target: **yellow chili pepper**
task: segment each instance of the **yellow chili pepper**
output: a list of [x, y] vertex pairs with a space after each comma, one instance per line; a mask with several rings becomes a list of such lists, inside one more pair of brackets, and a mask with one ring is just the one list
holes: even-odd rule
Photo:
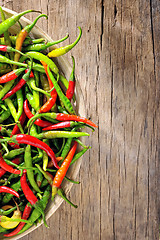
[[15, 210], [17, 211], [14, 211], [13, 216], [11, 218], [4, 216], [0, 216], [0, 226], [1, 226], [6, 229], [11, 229], [16, 227], [19, 223], [20, 222], [15, 220], [17, 219], [21, 219], [21, 212], [19, 210]]
[[72, 49], [79, 41], [81, 37], [82, 33], [82, 29], [79, 27], [78, 27], [80, 31], [79, 35], [75, 42], [69, 45], [66, 45], [66, 46], [55, 49], [48, 53], [48, 57], [57, 57], [63, 55]]

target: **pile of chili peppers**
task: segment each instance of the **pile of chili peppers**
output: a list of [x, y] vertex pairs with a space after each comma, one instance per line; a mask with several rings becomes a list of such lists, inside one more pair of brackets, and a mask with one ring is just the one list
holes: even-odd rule
[[[79, 26], [79, 35], [75, 42], [69, 45], [55, 49], [49, 52], [49, 47], [64, 41], [68, 38], [68, 35], [57, 41], [46, 43], [44, 38], [36, 39], [32, 39], [29, 35], [39, 18], [43, 17], [47, 18], [46, 14], [40, 14], [31, 24], [21, 28], [17, 36], [11, 36], [8, 29], [15, 24], [25, 14], [34, 10], [28, 10], [6, 19], [2, 8], [0, 8], [2, 23], [0, 23], [0, 125], [0, 232], [6, 237], [10, 237], [23, 232], [42, 219], [47, 228], [47, 225], [44, 212], [50, 198], [53, 202], [56, 194], [60, 196], [74, 207], [78, 207], [67, 198], [61, 185], [64, 179], [73, 183], [79, 183], [65, 176], [69, 167], [86, 152], [89, 148], [82, 143], [79, 137], [84, 136], [89, 136], [89, 133], [79, 130], [85, 127], [90, 127], [93, 131], [96, 126], [91, 120], [76, 115], [73, 105], [75, 98], [74, 94], [75, 84], [75, 61], [72, 56], [73, 68], [68, 81], [61, 73], [52, 58], [60, 56], [66, 53], [70, 50], [77, 44], [81, 37], [82, 32]], [[81, 145], [81, 150], [77, 152], [77, 145]]]

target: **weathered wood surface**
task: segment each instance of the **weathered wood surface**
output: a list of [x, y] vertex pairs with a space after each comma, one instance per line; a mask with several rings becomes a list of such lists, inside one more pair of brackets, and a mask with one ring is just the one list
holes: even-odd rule
[[[158, 216], [159, 206], [159, 167], [158, 163], [159, 157], [159, 129], [160, 117], [159, 113], [160, 73], [159, 69], [160, 63], [159, 51], [160, 47], [160, 4], [158, 0], [127, 1], [65, 0], [30, 0], [26, 1], [18, 0], [0, 0], [0, 5], [4, 6], [19, 12], [23, 10], [33, 8], [49, 15], [48, 22], [42, 18], [38, 23], [54, 40], [64, 36], [66, 32], [70, 32], [70, 42], [74, 40], [78, 33], [77, 26], [81, 26], [83, 30], [83, 37], [78, 45], [72, 52], [76, 59], [76, 73], [84, 94], [87, 114], [99, 127], [87, 141], [93, 148], [85, 155], [78, 178], [82, 185], [72, 187], [70, 195], [71, 199], [78, 204], [79, 208], [75, 210], [67, 204], [63, 203], [59, 209], [48, 221], [50, 228], [41, 227], [22, 239], [47, 240], [51, 239], [74, 240], [81, 239], [89, 240], [93, 239], [120, 240], [126, 239], [149, 240], [158, 239], [158, 232], [159, 220]], [[28, 18], [33, 19], [35, 14], [29, 14]]]

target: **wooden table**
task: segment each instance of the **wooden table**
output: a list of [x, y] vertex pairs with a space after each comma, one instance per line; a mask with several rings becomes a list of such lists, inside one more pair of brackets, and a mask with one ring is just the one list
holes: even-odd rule
[[[50, 228], [41, 227], [22, 239], [47, 240], [51, 239], [74, 240], [128, 240], [133, 239], [142, 240], [146, 239], [150, 240], [158, 239], [158, 232], [159, 224], [158, 220], [159, 200], [160, 193], [158, 189], [159, 185], [159, 147], [160, 143], [159, 134], [160, 130], [159, 126], [160, 114], [159, 116], [160, 76], [160, 57], [159, 53], [160, 45], [160, 4], [158, 0], [147, 1], [129, 0], [125, 1], [71, 0], [30, 0], [26, 1], [18, 0], [0, 0], [0, 5], [19, 12], [28, 9], [40, 10], [48, 15], [48, 21], [40, 19], [38, 25], [54, 39], [62, 38], [68, 31], [70, 35], [70, 42], [74, 41], [78, 33], [77, 25], [83, 28], [83, 37], [79, 43], [72, 52], [76, 59], [76, 75], [84, 94], [87, 116], [100, 126], [85, 142], [93, 148], [85, 154], [79, 175], [77, 179], [81, 182], [80, 186], [73, 186], [69, 197], [80, 206], [76, 210], [64, 202], [59, 209], [48, 221]], [[33, 13], [26, 16], [32, 20], [36, 17]], [[67, 53], [69, 60], [71, 53]]]

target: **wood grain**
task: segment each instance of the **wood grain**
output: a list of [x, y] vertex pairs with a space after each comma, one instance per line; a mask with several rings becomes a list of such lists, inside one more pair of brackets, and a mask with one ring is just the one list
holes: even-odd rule
[[[160, 199], [159, 182], [160, 184], [159, 157], [160, 142], [159, 135], [159, 127], [160, 117], [159, 113], [160, 77], [160, 57], [159, 53], [160, 45], [159, 37], [160, 33], [160, 4], [159, 0], [141, 1], [130, 0], [124, 1], [72, 0], [58, 1], [52, 0], [30, 0], [26, 1], [14, 0], [0, 0], [0, 5], [19, 12], [31, 8], [41, 11], [49, 16], [48, 21], [41, 18], [37, 24], [54, 39], [62, 37], [69, 31], [70, 38], [66, 43], [74, 41], [78, 33], [77, 25], [83, 28], [83, 35], [82, 39], [72, 52], [68, 54], [68, 59], [72, 53], [76, 60], [76, 74], [84, 94], [87, 116], [100, 126], [86, 141], [86, 144], [91, 145], [92, 149], [85, 155], [78, 178], [82, 185], [73, 187], [69, 197], [80, 206], [76, 210], [64, 203], [54, 215], [48, 221], [50, 228], [41, 227], [22, 239], [47, 240], [52, 239], [67, 240], [90, 239], [103, 240], [158, 239]], [[28, 18], [33, 19], [35, 14], [28, 14]]]

